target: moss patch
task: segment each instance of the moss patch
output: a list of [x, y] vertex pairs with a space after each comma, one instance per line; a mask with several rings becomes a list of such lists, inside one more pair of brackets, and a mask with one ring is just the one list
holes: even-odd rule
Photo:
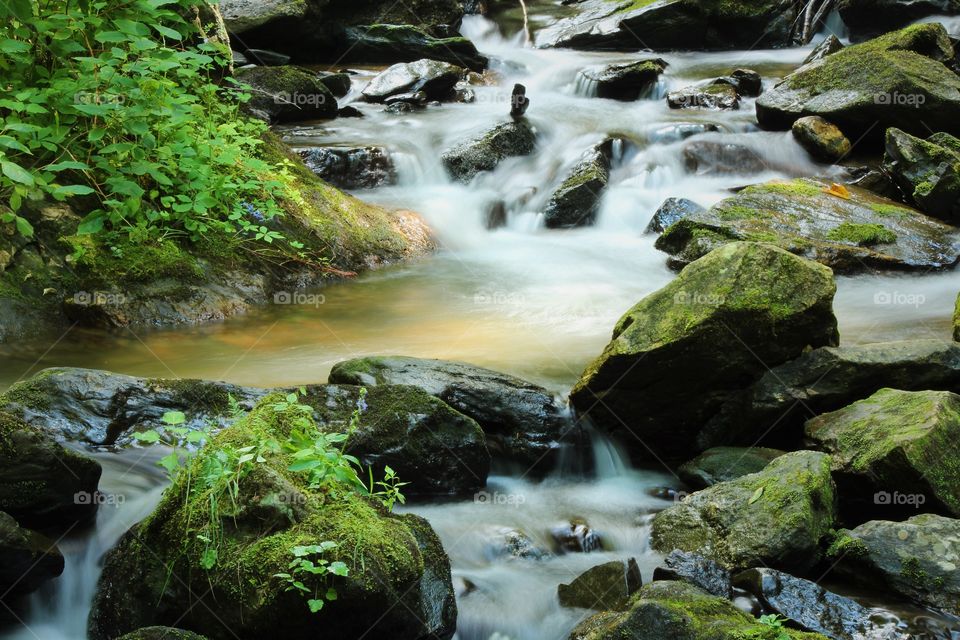
[[861, 246], [874, 246], [880, 244], [888, 244], [896, 242], [897, 234], [878, 223], [855, 223], [845, 222], [829, 232], [826, 236], [832, 240], [851, 243]]

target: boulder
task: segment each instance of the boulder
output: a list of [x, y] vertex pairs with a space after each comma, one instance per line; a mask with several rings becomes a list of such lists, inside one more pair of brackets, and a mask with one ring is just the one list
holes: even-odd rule
[[668, 93], [666, 98], [669, 108], [674, 109], [701, 108], [719, 110], [739, 109], [740, 98], [735, 87], [726, 83], [719, 83], [703, 86], [692, 86]]
[[221, 0], [219, 5], [226, 25], [231, 34], [237, 35], [266, 24], [273, 23], [294, 22], [302, 19], [306, 16], [308, 4], [305, 0]]
[[290, 66], [262, 67], [256, 66], [236, 70], [236, 79], [252, 88], [251, 98], [245, 106], [252, 114], [265, 120], [270, 123], [310, 120], [336, 117], [338, 109], [336, 98], [327, 86], [313, 73], [298, 67]]
[[924, 140], [895, 128], [887, 129], [883, 168], [886, 174], [890, 175], [908, 198], [921, 210], [930, 215], [956, 224], [960, 219], [960, 139], [946, 133], [935, 133]]
[[203, 636], [199, 635], [190, 631], [168, 627], [153, 626], [139, 629], [123, 635], [115, 640], [208, 640]]
[[[835, 478], [841, 498], [841, 508], [875, 513], [899, 507], [911, 510], [942, 511], [952, 515], [960, 515], [960, 478], [956, 478], [956, 464], [952, 456], [944, 455], [960, 438], [960, 395], [945, 391], [902, 391], [886, 388], [845, 408], [816, 417], [806, 423], [805, 434], [811, 446], [830, 454]], [[909, 504], [899, 502], [901, 498], [910, 500]]]
[[840, 129], [823, 118], [818, 116], [808, 116], [797, 119], [793, 124], [791, 129], [794, 137], [801, 146], [817, 159], [827, 162], [833, 162], [841, 159], [851, 152], [852, 145]]
[[656, 514], [652, 522], [651, 547], [665, 553], [675, 549], [698, 553], [731, 570], [747, 568], [758, 565], [803, 571], [813, 568], [822, 557], [820, 543], [834, 525], [835, 490], [828, 456], [819, 452], [797, 451], [776, 458], [762, 471], [715, 485], [686, 497], [683, 501]]
[[258, 65], [269, 66], [284, 66], [289, 64], [291, 60], [291, 56], [265, 49], [246, 49], [245, 54], [250, 63]]
[[861, 640], [865, 638], [873, 638], [887, 640], [908, 640], [908, 635], [897, 632], [895, 623], [879, 624], [872, 621], [873, 612], [851, 599], [828, 591], [814, 582], [800, 578], [769, 568], [754, 568], [740, 573], [735, 577], [734, 584], [757, 597], [764, 609], [788, 619], [802, 628], [825, 635], [833, 640]]
[[835, 34], [830, 34], [817, 44], [804, 61], [804, 65], [821, 60], [826, 57], [843, 49], [845, 47]]
[[668, 580], [676, 580], [683, 581], [698, 587], [712, 595], [728, 599], [732, 598], [733, 592], [730, 572], [714, 561], [692, 552], [688, 552], [675, 549], [664, 558], [663, 565], [656, 568], [653, 574], [653, 581]]
[[20, 527], [15, 519], [8, 514], [0, 511], [0, 601], [11, 602], [18, 597], [35, 591], [45, 583], [61, 575], [64, 569], [64, 558], [53, 541], [38, 533]]
[[739, 96], [755, 97], [760, 95], [762, 88], [762, 77], [758, 72], [748, 69], [736, 69], [727, 76], [720, 77], [712, 82], [712, 84], [729, 85], [733, 87]]
[[697, 139], [684, 143], [682, 147], [682, 156], [686, 170], [690, 173], [701, 175], [746, 175], [760, 173], [771, 169], [765, 159], [755, 150], [749, 146], [717, 140], [707, 140]]
[[[292, 456], [269, 442], [287, 442], [293, 432], [310, 429], [309, 419], [294, 409], [281, 410], [283, 394], [268, 396], [248, 414], [215, 436], [190, 462], [191, 472], [178, 474], [154, 512], [128, 532], [105, 558], [89, 621], [89, 637], [93, 640], [108, 640], [142, 627], [176, 624], [212, 639], [277, 637], [387, 637], [411, 640], [428, 637], [450, 638], [455, 631], [456, 607], [448, 559], [428, 522], [417, 515], [392, 513], [376, 499], [364, 496], [341, 481], [314, 488], [308, 474], [289, 470]], [[256, 454], [231, 486], [204, 479], [229, 452], [248, 445], [256, 448]], [[314, 564], [322, 558], [334, 573], [319, 577], [290, 564], [298, 557]], [[307, 587], [305, 595], [279, 575], [289, 573]], [[321, 593], [322, 607], [314, 613], [307, 602]]]
[[488, 65], [488, 59], [479, 53], [472, 41], [458, 35], [434, 36], [426, 30], [407, 24], [372, 24], [353, 27], [346, 29], [341, 40], [340, 47], [345, 48], [343, 60], [370, 62], [409, 62], [423, 59], [427, 59], [459, 65], [475, 71], [483, 71]]
[[657, 210], [646, 228], [646, 233], [661, 233], [675, 222], [696, 212], [705, 211], [704, 207], [688, 199], [671, 197], [666, 199]]
[[631, 596], [642, 586], [641, 574], [635, 559], [631, 558], [627, 560], [616, 560], [596, 566], [579, 575], [571, 583], [558, 585], [558, 597], [561, 606], [566, 607], [612, 611], [624, 609]]
[[716, 447], [707, 450], [678, 468], [677, 475], [689, 486], [695, 489], [701, 489], [760, 471], [767, 466], [769, 462], [785, 453], [781, 450], [759, 447]]
[[960, 13], [960, 3], [955, 0], [838, 0], [837, 9], [844, 23], [854, 35], [860, 37], [884, 32], [905, 26], [927, 16], [936, 15], [955, 15]]
[[350, 74], [343, 72], [334, 73], [332, 72], [319, 72], [318, 77], [319, 81], [327, 87], [335, 97], [340, 98], [345, 96], [349, 93], [352, 82]]
[[584, 154], [580, 161], [575, 164], [551, 196], [543, 211], [544, 223], [549, 228], [565, 228], [591, 225], [595, 222], [599, 209], [602, 196], [609, 179], [610, 162], [612, 151], [612, 141], [608, 140], [593, 147]]
[[329, 378], [330, 382], [372, 387], [384, 384], [398, 384], [415, 386], [440, 399], [461, 413], [477, 421], [485, 433], [490, 451], [495, 454], [523, 460], [528, 465], [544, 459], [550, 452], [558, 449], [562, 440], [572, 431], [574, 426], [564, 406], [546, 389], [509, 375], [460, 362], [424, 359], [400, 356], [372, 356], [342, 362], [333, 366]]
[[596, 86], [596, 95], [601, 98], [607, 98], [625, 101], [632, 101], [648, 94], [652, 87], [654, 87], [667, 64], [664, 60], [658, 58], [639, 60], [634, 62], [608, 65], [598, 68], [592, 68], [581, 71], [581, 75]]
[[500, 124], [476, 137], [458, 144], [442, 153], [441, 160], [444, 166], [454, 179], [465, 183], [470, 181], [480, 172], [493, 170], [505, 158], [515, 156], [526, 156], [533, 152], [536, 140], [536, 136], [532, 127], [524, 119]]
[[0, 410], [0, 510], [14, 517], [22, 524], [27, 527], [69, 529], [74, 523], [92, 521], [97, 509], [97, 492], [101, 471], [100, 464], [57, 443], [48, 430], [32, 426], [10, 413]]
[[384, 147], [313, 147], [299, 151], [306, 165], [321, 178], [337, 187], [346, 189], [369, 188], [395, 184], [397, 180], [397, 173], [391, 157]]
[[932, 131], [960, 132], [960, 78], [943, 63], [953, 58], [953, 48], [942, 25], [930, 23], [915, 25], [861, 44], [851, 46], [798, 69], [759, 97], [756, 103], [757, 119], [762, 127], [770, 129], [788, 129], [797, 118], [809, 115], [819, 115], [836, 125], [850, 138], [859, 139], [870, 134], [877, 136], [891, 126], [919, 135]]
[[423, 92], [428, 100], [441, 100], [447, 98], [455, 86], [464, 76], [467, 70], [449, 63], [426, 59], [422, 59], [414, 62], [395, 64], [373, 78], [360, 94], [369, 102], [384, 102], [392, 96]]
[[853, 273], [875, 269], [916, 269], [925, 271], [952, 266], [960, 259], [960, 237], [954, 228], [911, 208], [857, 187], [845, 187], [840, 192], [825, 181], [804, 178], [790, 181], [775, 181], [751, 186], [716, 204], [707, 211], [688, 216], [667, 229], [657, 240], [655, 246], [671, 255], [671, 265], [678, 266], [689, 263], [719, 246], [732, 241], [770, 242], [790, 252], [822, 263], [841, 273]]
[[571, 405], [601, 430], [622, 438], [632, 451], [641, 454], [649, 448], [661, 456], [688, 459], [691, 443], [699, 430], [728, 398], [757, 379], [770, 367], [796, 357], [809, 347], [836, 345], [838, 337], [831, 305], [835, 289], [831, 270], [769, 245], [736, 242], [718, 249], [684, 269], [674, 281], [640, 301], [620, 319], [604, 352], [588, 366], [570, 394]]
[[873, 589], [887, 589], [919, 604], [941, 610], [955, 616], [960, 614], [960, 573], [957, 569], [960, 558], [960, 521], [933, 514], [921, 514], [901, 522], [878, 520], [867, 522], [851, 530], [841, 530], [829, 550], [840, 574]]
[[827, 640], [823, 635], [783, 628], [779, 635], [768, 626], [739, 609], [728, 600], [712, 595], [693, 585], [675, 581], [657, 581], [644, 586], [634, 596], [625, 611], [598, 613], [582, 622], [570, 633], [569, 640], [617, 640], [626, 638], [676, 640], [728, 640], [754, 638], [760, 639], [773, 638], [780, 640]]
[[705, 448], [723, 444], [753, 446], [759, 441], [793, 447], [798, 445], [803, 435], [804, 423], [815, 416], [840, 409], [885, 387], [907, 390], [946, 390], [960, 392], [960, 345], [944, 340], [926, 339], [839, 347], [824, 347], [805, 353], [795, 360], [772, 368], [751, 387], [731, 398], [701, 432], [698, 444]]

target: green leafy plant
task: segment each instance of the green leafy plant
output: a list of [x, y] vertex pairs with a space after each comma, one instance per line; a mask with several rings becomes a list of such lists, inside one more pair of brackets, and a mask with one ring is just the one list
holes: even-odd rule
[[[337, 544], [330, 541], [324, 541], [317, 545], [295, 546], [291, 549], [293, 558], [288, 567], [288, 572], [273, 574], [287, 583], [286, 591], [298, 591], [307, 598], [307, 604], [310, 610], [315, 613], [321, 610], [325, 601], [332, 601], [337, 599], [337, 593], [334, 587], [321, 587], [316, 585], [316, 579], [329, 575], [345, 577], [350, 574], [346, 564], [340, 561], [330, 562], [322, 557], [323, 553], [335, 549]], [[314, 582], [315, 586], [309, 587], [304, 583], [308, 580]]]
[[178, 411], [165, 412], [161, 419], [163, 425], [158, 429], [152, 429], [141, 432], [134, 433], [133, 438], [141, 444], [152, 444], [163, 442], [175, 448], [169, 454], [159, 460], [158, 464], [166, 470], [170, 479], [178, 471], [190, 454], [189, 445], [201, 445], [209, 436], [208, 427], [199, 429], [182, 426], [186, 423], [185, 413]]
[[760, 615], [759, 623], [769, 627], [778, 633], [774, 640], [790, 640], [790, 637], [783, 624], [788, 619], [775, 614]]

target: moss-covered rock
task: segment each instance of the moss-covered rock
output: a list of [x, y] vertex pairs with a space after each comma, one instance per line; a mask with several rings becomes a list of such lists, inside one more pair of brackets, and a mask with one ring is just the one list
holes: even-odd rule
[[652, 87], [656, 85], [658, 79], [668, 64], [663, 60], [658, 58], [640, 60], [633, 62], [607, 65], [597, 68], [588, 68], [579, 73], [595, 86], [597, 97], [626, 101], [633, 101], [648, 93]]
[[852, 150], [852, 145], [840, 129], [828, 121], [818, 116], [809, 116], [797, 119], [792, 126], [792, 132], [795, 140], [817, 159], [829, 162], [834, 162], [846, 156]]
[[0, 511], [0, 595], [0, 602], [11, 602], [18, 597], [35, 591], [46, 582], [62, 574], [64, 567], [64, 558], [54, 542], [40, 534], [20, 527], [15, 519], [5, 512]]
[[170, 627], [152, 626], [139, 629], [123, 635], [115, 640], [207, 640], [205, 637], [192, 632]]
[[705, 451], [693, 459], [678, 467], [677, 474], [687, 485], [696, 489], [700, 489], [760, 471], [772, 460], [784, 454], [781, 450], [759, 447], [715, 447]]
[[777, 640], [784, 637], [794, 640], [826, 640], [825, 636], [785, 628], [781, 631], [762, 624], [756, 619], [739, 609], [727, 599], [711, 595], [695, 586], [683, 582], [657, 581], [643, 587], [632, 599], [628, 609], [622, 613], [603, 613], [597, 614], [578, 625], [569, 636], [570, 640], [616, 640], [628, 638], [686, 640]]
[[815, 566], [822, 556], [820, 543], [834, 526], [835, 492], [829, 457], [819, 452], [799, 451], [776, 458], [760, 472], [718, 484], [688, 496], [681, 502], [657, 514], [652, 523], [651, 546], [664, 553], [676, 549], [700, 553], [730, 569], [760, 566], [803, 571]]
[[586, 413], [597, 427], [620, 438], [640, 456], [650, 447], [661, 456], [689, 459], [693, 440], [704, 424], [731, 395], [755, 381], [767, 368], [794, 358], [810, 346], [835, 345], [838, 339], [832, 305], [835, 286], [830, 270], [770, 245], [732, 242], [686, 267], [674, 281], [640, 301], [620, 319], [604, 352], [588, 366], [569, 396], [575, 410]]
[[270, 123], [311, 120], [336, 117], [338, 108], [337, 101], [330, 89], [323, 83], [317, 74], [299, 67], [289, 66], [257, 66], [241, 69], [236, 72], [236, 79], [252, 88], [251, 98], [245, 107], [254, 115]]
[[[921, 505], [926, 511], [944, 511], [953, 515], [960, 515], [960, 460], [948, 453], [960, 437], [960, 396], [947, 391], [902, 391], [884, 388], [867, 398], [842, 409], [816, 417], [806, 423], [806, 436], [813, 447], [829, 453], [844, 512], [891, 516], [895, 509], [916, 511]], [[922, 496], [923, 502], [908, 505], [876, 499], [881, 493]]]
[[758, 122], [765, 128], [786, 129], [798, 118], [817, 114], [838, 126], [849, 138], [858, 139], [871, 133], [878, 137], [888, 127], [894, 126], [918, 135], [926, 135], [930, 130], [960, 133], [960, 78], [943, 63], [953, 59], [953, 49], [944, 27], [935, 23], [915, 25], [845, 49], [801, 67], [758, 98], [756, 105]]
[[883, 169], [892, 176], [897, 184], [919, 209], [933, 216], [955, 223], [960, 219], [960, 139], [945, 133], [936, 133], [925, 139], [917, 138], [895, 128], [887, 129]]
[[955, 303], [952, 320], [953, 328], [953, 341], [960, 341], [960, 295], [959, 293]]
[[850, 273], [874, 268], [919, 269], [943, 268], [955, 264], [960, 258], [960, 239], [955, 229], [915, 210], [857, 187], [846, 188], [846, 195], [837, 196], [827, 181], [803, 178], [790, 181], [775, 181], [748, 187], [705, 211], [688, 216], [668, 228], [657, 240], [656, 247], [670, 254], [672, 266], [684, 265], [726, 242], [741, 240], [773, 243], [791, 252], [822, 263], [839, 272]]
[[[338, 639], [366, 635], [413, 639], [428, 637], [449, 638], [455, 630], [456, 609], [448, 559], [430, 525], [419, 516], [390, 514], [380, 504], [346, 489], [311, 489], [304, 474], [289, 471], [289, 456], [264, 449], [265, 462], [251, 463], [237, 481], [235, 491], [218, 491], [198, 480], [216, 464], [222, 448], [255, 446], [271, 439], [285, 440], [298, 421], [273, 409], [280, 395], [265, 399], [251, 413], [218, 434], [190, 463], [191, 473], [180, 473], [153, 513], [127, 533], [106, 558], [89, 623], [90, 638], [106, 640], [145, 626], [175, 624], [215, 640], [239, 637], [305, 637], [320, 633]], [[304, 597], [275, 574], [288, 572], [296, 545], [317, 545], [326, 540], [338, 545], [322, 554], [325, 560], [345, 562], [350, 574], [319, 579], [308, 574], [299, 575], [312, 594], [335, 588], [337, 599], [328, 599], [320, 611], [312, 614]]]
[[461, 182], [469, 182], [481, 171], [492, 171], [505, 158], [515, 156], [525, 156], [533, 152], [536, 140], [536, 135], [532, 127], [523, 119], [497, 125], [476, 137], [458, 144], [442, 153], [441, 160], [448, 173], [455, 179]]
[[621, 560], [613, 561], [593, 567], [575, 578], [571, 583], [558, 585], [558, 597], [561, 606], [589, 609], [606, 610], [619, 610], [624, 608], [631, 595], [642, 586], [641, 574], [635, 559], [631, 558], [625, 561]]
[[542, 213], [545, 225], [549, 228], [563, 228], [592, 225], [598, 213], [601, 199], [609, 179], [610, 161], [612, 150], [612, 140], [606, 140], [588, 150], [582, 157], [569, 171], [551, 196]]

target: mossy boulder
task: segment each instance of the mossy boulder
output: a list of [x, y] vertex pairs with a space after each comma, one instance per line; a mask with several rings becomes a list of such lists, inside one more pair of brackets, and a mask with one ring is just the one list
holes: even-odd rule
[[850, 153], [852, 146], [850, 142], [839, 128], [823, 118], [818, 116], [806, 116], [795, 121], [791, 127], [793, 135], [799, 144], [818, 160], [829, 162], [837, 161]]
[[317, 74], [299, 67], [289, 66], [258, 66], [239, 69], [236, 73], [237, 80], [248, 85], [253, 89], [250, 100], [245, 107], [252, 114], [271, 123], [312, 120], [336, 117], [338, 108], [336, 97]]
[[394, 95], [422, 92], [428, 100], [440, 100], [448, 98], [457, 82], [461, 80], [466, 73], [466, 69], [452, 64], [426, 59], [422, 59], [414, 62], [394, 64], [373, 78], [361, 92], [362, 97], [367, 101], [376, 103], [383, 102]]
[[[830, 454], [835, 478], [841, 498], [841, 508], [875, 516], [886, 513], [888, 518], [895, 510], [916, 512], [921, 507], [927, 511], [943, 511], [951, 515], [960, 515], [960, 461], [948, 453], [960, 437], [960, 396], [947, 391], [902, 391], [886, 388], [845, 408], [816, 417], [806, 423], [805, 434], [811, 446]], [[885, 493], [891, 496], [910, 495], [923, 502], [900, 504], [892, 498], [888, 501], [877, 499]]]
[[717, 447], [706, 450], [696, 457], [677, 468], [677, 475], [689, 486], [695, 489], [700, 489], [760, 471], [771, 461], [786, 452], [780, 450], [760, 447]]
[[601, 198], [609, 180], [610, 162], [612, 151], [612, 140], [607, 140], [586, 151], [581, 158], [568, 172], [560, 184], [554, 191], [542, 212], [545, 225], [549, 228], [566, 228], [592, 225], [595, 221], [599, 210]]
[[61, 575], [65, 565], [63, 556], [53, 541], [40, 534], [21, 527], [13, 517], [0, 510], [0, 602], [12, 603], [16, 598], [35, 591], [48, 581]]
[[[172, 624], [216, 640], [240, 637], [306, 637], [318, 634], [339, 639], [369, 635], [412, 640], [427, 637], [450, 638], [455, 631], [456, 607], [448, 559], [429, 523], [417, 516], [392, 514], [375, 501], [347, 489], [311, 489], [304, 474], [289, 471], [290, 456], [270, 450], [263, 451], [265, 461], [252, 464], [239, 476], [235, 492], [219, 492], [196, 480], [215, 465], [223, 447], [246, 447], [274, 439], [284, 441], [298, 424], [292, 415], [278, 413], [273, 406], [284, 397], [278, 394], [264, 399], [253, 411], [214, 437], [190, 462], [191, 472], [179, 474], [153, 513], [127, 533], [105, 559], [88, 627], [92, 640], [108, 640], [142, 627]], [[301, 575], [311, 594], [334, 587], [337, 597], [315, 614], [308, 607], [306, 598], [274, 574], [287, 572], [296, 546], [334, 542], [338, 546], [323, 553], [324, 560], [345, 562], [349, 575], [320, 578]]]
[[686, 497], [679, 503], [657, 514], [652, 522], [651, 547], [665, 553], [675, 549], [699, 553], [729, 569], [747, 568], [758, 566], [804, 571], [814, 567], [822, 556], [820, 543], [834, 525], [835, 489], [831, 474], [831, 463], [828, 455], [811, 451], [798, 451], [776, 458], [760, 472], [715, 485]]
[[960, 562], [960, 521], [933, 514], [921, 514], [900, 522], [876, 520], [865, 523], [852, 530], [841, 530], [831, 547], [832, 559], [839, 574], [872, 589], [887, 589], [919, 604], [941, 610], [955, 616], [960, 614], [960, 573], [957, 569]]
[[696, 434], [730, 396], [754, 382], [770, 367], [794, 358], [810, 347], [836, 345], [838, 338], [832, 303], [835, 287], [831, 270], [770, 245], [751, 243], [730, 243], [686, 267], [674, 281], [640, 301], [620, 319], [604, 352], [587, 367], [569, 396], [574, 409], [588, 416], [597, 428], [621, 438], [632, 451], [641, 455], [649, 448], [662, 457], [689, 459]]
[[640, 570], [634, 557], [627, 560], [616, 560], [593, 567], [575, 578], [571, 583], [558, 585], [558, 597], [561, 606], [566, 607], [603, 610], [622, 610], [631, 597], [642, 585]]
[[96, 497], [101, 471], [99, 463], [59, 444], [51, 432], [30, 425], [11, 413], [0, 411], [0, 510], [16, 518], [18, 522], [29, 527], [67, 529], [79, 522], [84, 523], [93, 519], [97, 509]]
[[192, 632], [170, 627], [153, 626], [139, 629], [121, 636], [115, 640], [207, 640], [205, 637]]
[[895, 128], [887, 129], [883, 167], [912, 202], [925, 213], [955, 223], [960, 222], [960, 139], [946, 133], [935, 133], [924, 140]]
[[803, 179], [776, 181], [750, 186], [705, 211], [688, 216], [668, 228], [657, 240], [655, 247], [670, 254], [673, 267], [683, 265], [728, 242], [744, 240], [773, 243], [791, 252], [825, 264], [838, 272], [853, 273], [869, 269], [934, 269], [952, 266], [960, 259], [960, 236], [954, 228], [911, 208], [857, 187], [847, 187], [842, 195], [835, 195], [830, 183], [817, 179]]
[[757, 118], [762, 128], [787, 129], [800, 117], [817, 114], [838, 126], [849, 138], [858, 139], [871, 134], [878, 136], [890, 126], [919, 135], [925, 135], [932, 131], [960, 132], [960, 77], [945, 65], [953, 56], [953, 49], [943, 25], [933, 23], [915, 25], [839, 51], [798, 69], [759, 97], [756, 103]]
[[597, 97], [626, 101], [633, 101], [648, 93], [656, 84], [667, 64], [664, 60], [657, 58], [640, 60], [633, 62], [607, 65], [597, 68], [589, 68], [581, 71], [581, 75], [595, 86]]
[[616, 640], [627, 638], [686, 640], [779, 640], [785, 637], [791, 640], [827, 640], [820, 634], [802, 632], [787, 628], [776, 630], [740, 610], [727, 599], [711, 595], [696, 586], [676, 581], [656, 581], [645, 586], [633, 597], [625, 613], [609, 612], [596, 614], [578, 625], [569, 636], [570, 640]]
[[821, 414], [837, 410], [868, 397], [885, 387], [907, 390], [960, 390], [960, 345], [944, 340], [926, 339], [814, 349], [794, 360], [771, 369], [749, 388], [731, 398], [701, 432], [699, 442], [703, 448], [721, 445], [755, 446], [760, 441], [774, 446], [797, 447], [801, 442], [805, 422]]
[[448, 173], [456, 180], [466, 183], [470, 181], [481, 172], [494, 170], [501, 161], [508, 157], [525, 156], [533, 152], [536, 141], [536, 134], [528, 122], [523, 119], [497, 125], [478, 136], [460, 143], [442, 153], [441, 160]]

